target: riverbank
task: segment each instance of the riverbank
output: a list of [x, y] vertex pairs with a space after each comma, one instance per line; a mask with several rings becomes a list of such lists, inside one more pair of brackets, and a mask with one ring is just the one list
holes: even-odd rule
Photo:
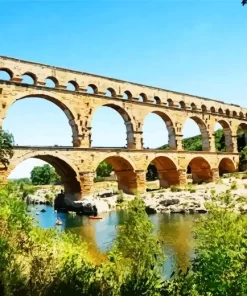
[[[247, 179], [245, 179], [245, 175], [235, 174], [232, 176], [226, 176], [220, 179], [216, 182], [206, 184], [196, 185], [189, 184], [183, 187], [177, 186], [171, 186], [170, 188], [157, 190], [149, 188], [149, 191], [144, 194], [140, 195], [143, 199], [146, 205], [146, 210], [148, 214], [161, 213], [207, 213], [207, 202], [214, 201], [215, 196], [223, 193], [230, 192], [232, 196], [232, 200], [229, 206], [239, 212], [243, 213], [247, 213]], [[85, 197], [83, 200], [77, 201], [71, 196], [65, 196], [64, 201], [69, 210], [74, 210], [76, 211], [83, 208], [86, 214], [107, 212], [121, 208], [122, 209], [128, 207], [129, 201], [133, 200], [134, 196], [126, 194], [116, 189], [116, 184], [113, 182], [103, 182], [98, 187], [94, 195]], [[51, 192], [48, 186], [45, 188], [39, 189], [29, 198], [36, 203], [47, 203], [47, 195], [55, 197], [61, 190], [61, 186], [53, 187], [53, 191]], [[152, 182], [150, 187], [155, 188], [157, 182]], [[221, 206], [221, 202], [217, 201], [217, 205]]]

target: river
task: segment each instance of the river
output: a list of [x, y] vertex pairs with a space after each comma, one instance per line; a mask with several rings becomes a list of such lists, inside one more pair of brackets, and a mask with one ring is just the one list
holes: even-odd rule
[[[71, 231], [81, 236], [90, 246], [89, 251], [91, 256], [96, 263], [100, 263], [105, 257], [105, 252], [111, 248], [113, 241], [117, 234], [117, 226], [123, 224], [125, 212], [123, 211], [110, 212], [100, 215], [104, 218], [101, 220], [91, 220], [85, 216], [74, 216], [64, 213], [55, 213], [53, 207], [40, 205], [36, 205], [35, 207], [30, 207], [31, 212], [38, 224], [43, 228], [57, 227], [62, 230]], [[173, 270], [176, 262], [176, 265], [183, 269], [187, 268], [193, 255], [193, 242], [192, 227], [195, 220], [200, 215], [166, 214], [155, 214], [149, 216], [155, 227], [155, 230], [162, 244], [166, 257], [164, 264], [165, 277], [169, 277]], [[56, 217], [60, 217], [63, 223], [61, 226], [55, 226]], [[44, 208], [46, 212], [36, 215], [34, 214]]]

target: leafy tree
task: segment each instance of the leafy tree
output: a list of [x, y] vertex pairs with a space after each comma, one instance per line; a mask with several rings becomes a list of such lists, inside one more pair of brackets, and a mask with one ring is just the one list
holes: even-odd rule
[[110, 175], [113, 170], [113, 169], [112, 165], [108, 164], [108, 163], [104, 161], [102, 162], [101, 162], [98, 166], [96, 170], [96, 173], [98, 177], [106, 177], [110, 176]]
[[60, 176], [56, 173], [55, 169], [48, 164], [44, 164], [46, 165], [34, 167], [32, 171], [31, 172], [31, 178], [32, 184], [37, 185], [47, 185], [56, 182], [60, 180]]
[[9, 133], [6, 131], [0, 130], [0, 160], [6, 169], [10, 162], [10, 159], [14, 156], [13, 148], [14, 144], [14, 140], [13, 135]]

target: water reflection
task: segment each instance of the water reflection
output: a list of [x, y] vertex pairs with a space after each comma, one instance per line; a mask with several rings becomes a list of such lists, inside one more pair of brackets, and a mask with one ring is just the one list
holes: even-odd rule
[[[57, 227], [62, 230], [71, 231], [81, 236], [85, 242], [89, 243], [89, 256], [97, 264], [106, 259], [106, 252], [110, 249], [117, 234], [118, 225], [123, 224], [125, 216], [124, 211], [106, 213], [102, 215], [103, 219], [101, 220], [91, 220], [85, 216], [73, 216], [69, 214], [61, 213], [55, 213], [52, 207], [47, 206], [37, 205], [37, 207], [30, 209], [39, 225], [44, 228]], [[149, 215], [154, 225], [155, 229], [160, 241], [162, 242], [163, 248], [167, 258], [164, 264], [166, 278], [170, 276], [175, 265], [176, 266], [185, 270], [188, 266], [193, 254], [193, 245], [192, 228], [194, 220], [200, 215], [162, 214]], [[55, 226], [55, 222], [57, 217], [61, 219], [64, 224], [60, 226]], [[36, 216], [34, 212], [38, 212], [45, 207], [46, 212]]]

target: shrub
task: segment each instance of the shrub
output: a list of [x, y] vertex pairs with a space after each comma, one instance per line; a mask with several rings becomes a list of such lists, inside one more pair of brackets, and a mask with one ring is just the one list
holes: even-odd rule
[[182, 188], [180, 186], [176, 185], [172, 185], [170, 188], [171, 192], [178, 192], [182, 191]]
[[236, 190], [237, 188], [237, 184], [234, 180], [234, 182], [232, 182], [230, 189], [232, 190]]
[[95, 176], [97, 177], [94, 177], [94, 181], [95, 183], [99, 182], [103, 182], [105, 180], [104, 177], [99, 176]]

